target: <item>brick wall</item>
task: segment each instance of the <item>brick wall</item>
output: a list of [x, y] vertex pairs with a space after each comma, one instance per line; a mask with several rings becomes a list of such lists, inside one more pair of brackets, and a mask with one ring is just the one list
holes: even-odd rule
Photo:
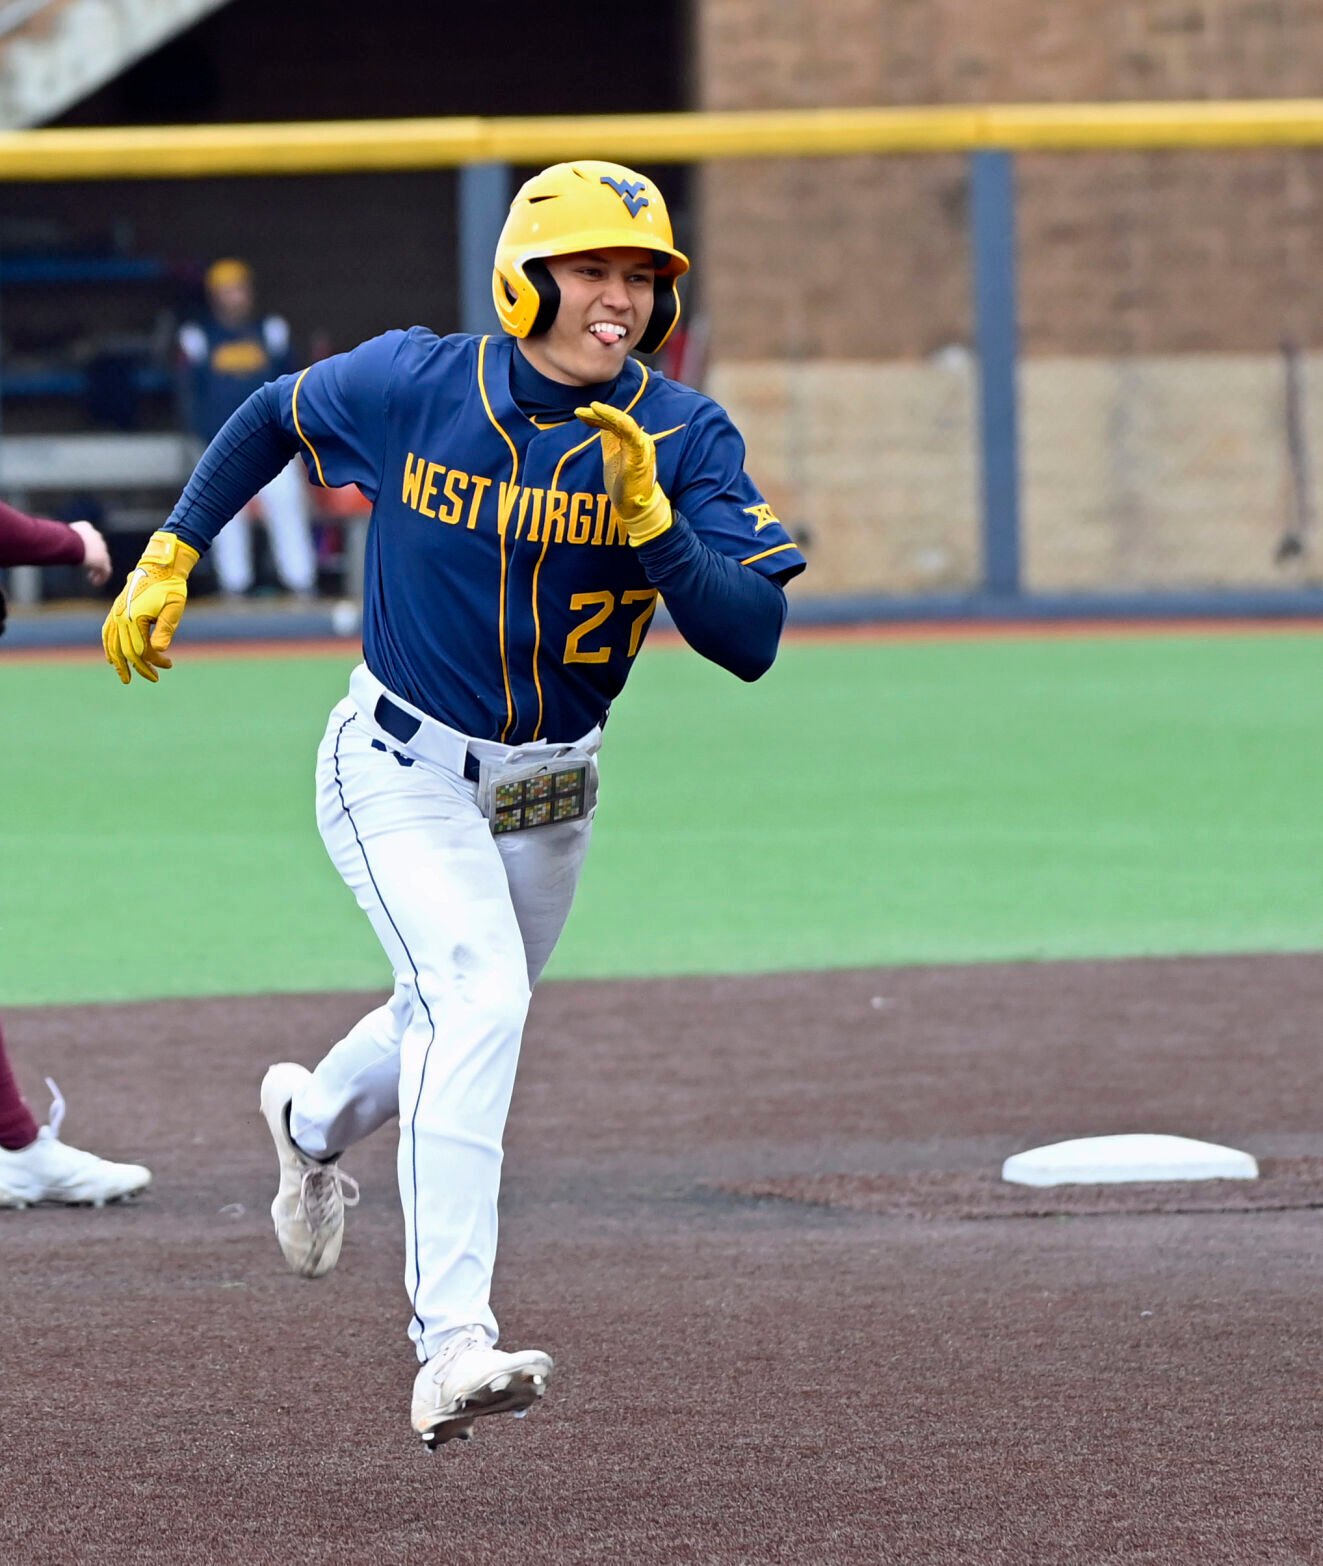
[[[702, 0], [696, 24], [698, 102], [708, 108], [932, 103], [1312, 96], [1323, 71], [1323, 7], [1314, 0], [878, 0], [837, 0], [828, 11], [813, 0]], [[1284, 333], [1323, 342], [1323, 294], [1316, 275], [1323, 252], [1323, 152], [1039, 155], [1018, 159], [1024, 346], [1029, 354], [1243, 350], [1272, 347]], [[969, 326], [964, 159], [936, 157], [713, 164], [701, 183], [704, 286], [718, 356], [757, 359], [768, 351], [769, 320], [781, 324], [780, 350], [861, 359], [925, 354], [944, 342], [967, 340]], [[785, 341], [787, 300], [802, 297], [804, 320], [793, 343]]]
[[[1026, 580], [1039, 589], [1257, 584], [1319, 578], [1320, 563], [1273, 564], [1273, 544], [1293, 516], [1283, 417], [1281, 341], [1323, 349], [1323, 152], [1042, 154], [1017, 157]], [[967, 373], [972, 332], [965, 158], [935, 156], [715, 163], [702, 171], [695, 303], [708, 315], [713, 387], [748, 435], [751, 464], [787, 517], [808, 532], [812, 569], [803, 591], [944, 590], [978, 582], [976, 425]], [[1323, 75], [1323, 6], [1316, 0], [834, 0], [698, 0], [696, 100], [707, 108], [1313, 96]], [[1307, 411], [1311, 440], [1323, 443], [1323, 393]]]
[[[1025, 586], [1037, 591], [1177, 589], [1291, 586], [1323, 583], [1323, 549], [1282, 565], [1275, 559], [1277, 544], [1298, 523], [1285, 410], [1285, 371], [1280, 355], [1170, 355], [1118, 359], [1038, 357], [1022, 370], [1022, 549]], [[981, 574], [974, 365], [970, 356], [953, 350], [928, 363], [840, 361], [723, 361], [712, 370], [711, 391], [734, 412], [748, 443], [750, 471], [779, 514], [802, 540], [812, 568], [802, 591], [815, 593], [954, 593], [976, 588]], [[1323, 458], [1323, 394], [1312, 397], [1303, 437], [1317, 470]], [[1323, 390], [1323, 353], [1304, 362], [1305, 385]]]

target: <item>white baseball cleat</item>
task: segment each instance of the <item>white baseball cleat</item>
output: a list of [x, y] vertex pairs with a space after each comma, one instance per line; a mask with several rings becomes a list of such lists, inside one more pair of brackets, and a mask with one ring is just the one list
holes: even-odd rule
[[359, 1190], [356, 1181], [339, 1169], [336, 1159], [323, 1162], [302, 1153], [289, 1132], [289, 1108], [295, 1091], [312, 1076], [302, 1065], [286, 1062], [270, 1066], [261, 1084], [260, 1107], [272, 1137], [280, 1163], [280, 1184], [271, 1209], [276, 1236], [289, 1267], [301, 1277], [317, 1278], [335, 1267], [342, 1246], [345, 1208], [359, 1203]]
[[61, 1142], [58, 1135], [64, 1117], [65, 1103], [54, 1083], [46, 1079], [53, 1098], [50, 1123], [40, 1129], [36, 1141], [17, 1151], [0, 1148], [0, 1207], [22, 1208], [41, 1203], [100, 1206], [139, 1193], [150, 1183], [151, 1173], [144, 1165], [114, 1163]]
[[430, 1451], [452, 1440], [471, 1440], [475, 1417], [505, 1412], [524, 1413], [542, 1397], [555, 1364], [547, 1353], [534, 1350], [508, 1354], [490, 1347], [483, 1336], [471, 1331], [458, 1333], [418, 1371], [413, 1390], [411, 1414], [412, 1425]]

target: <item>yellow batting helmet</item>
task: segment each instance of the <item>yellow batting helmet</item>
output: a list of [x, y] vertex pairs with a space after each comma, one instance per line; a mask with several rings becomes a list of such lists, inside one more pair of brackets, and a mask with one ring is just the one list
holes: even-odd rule
[[542, 262], [548, 257], [615, 247], [642, 248], [654, 252], [658, 265], [653, 313], [637, 348], [648, 354], [664, 345], [680, 316], [680, 301], [675, 281], [689, 269], [689, 259], [675, 248], [670, 220], [662, 194], [652, 181], [618, 163], [584, 160], [554, 165], [529, 179], [516, 194], [497, 244], [493, 277], [493, 300], [504, 331], [519, 338], [540, 334], [552, 326], [559, 303], [559, 290]]
[[247, 262], [232, 257], [215, 260], [207, 269], [205, 275], [205, 285], [208, 291], [238, 283], [249, 284], [253, 281], [253, 271]]

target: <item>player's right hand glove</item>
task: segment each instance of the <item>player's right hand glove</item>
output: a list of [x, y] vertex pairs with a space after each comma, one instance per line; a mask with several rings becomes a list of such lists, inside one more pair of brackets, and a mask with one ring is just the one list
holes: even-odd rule
[[103, 623], [102, 640], [107, 659], [123, 683], [129, 684], [132, 670], [153, 683], [159, 679], [158, 670], [172, 668], [172, 661], [166, 652], [180, 621], [187, 598], [186, 578], [199, 558], [198, 551], [170, 532], [156, 531]]
[[605, 480], [613, 508], [624, 526], [630, 544], [636, 547], [660, 536], [672, 526], [673, 516], [669, 500], [657, 482], [655, 444], [651, 436], [627, 413], [601, 402], [593, 402], [590, 406], [575, 408], [576, 416], [585, 423], [602, 431], [601, 439]]

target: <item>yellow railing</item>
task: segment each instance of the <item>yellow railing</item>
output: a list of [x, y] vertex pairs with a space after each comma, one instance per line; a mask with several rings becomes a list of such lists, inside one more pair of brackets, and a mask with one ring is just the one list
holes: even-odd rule
[[1222, 102], [1004, 105], [763, 111], [579, 117], [430, 119], [38, 130], [0, 133], [0, 180], [51, 180], [259, 175], [443, 168], [485, 162], [541, 165], [562, 159], [595, 156], [640, 163], [704, 162], [731, 158], [969, 151], [984, 149], [1057, 151], [1292, 146], [1323, 145], [1323, 99]]

